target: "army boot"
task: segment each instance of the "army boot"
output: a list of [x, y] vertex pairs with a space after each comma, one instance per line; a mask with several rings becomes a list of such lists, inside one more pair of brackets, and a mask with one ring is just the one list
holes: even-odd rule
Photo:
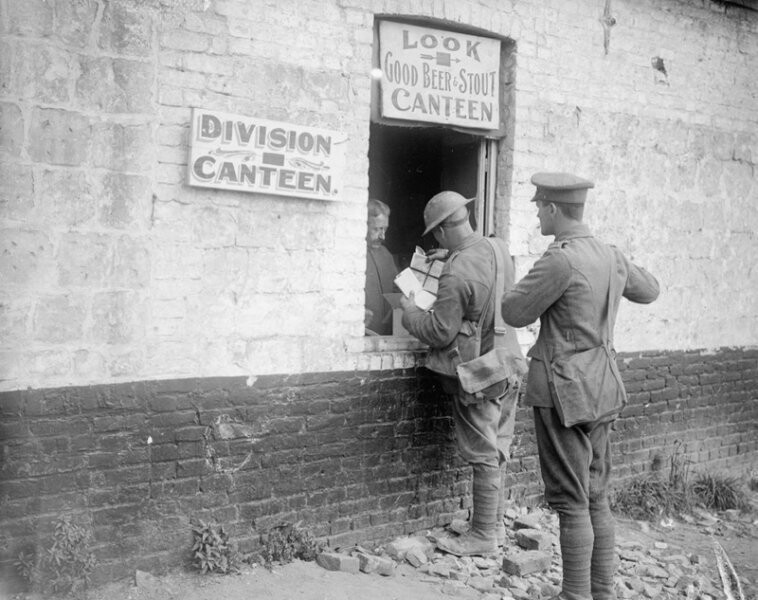
[[497, 552], [496, 519], [500, 486], [500, 470], [496, 467], [489, 467], [485, 465], [474, 465], [473, 490], [473, 511], [471, 529], [457, 537], [451, 537], [443, 538], [437, 541], [437, 547], [441, 550], [459, 556], [489, 556]]

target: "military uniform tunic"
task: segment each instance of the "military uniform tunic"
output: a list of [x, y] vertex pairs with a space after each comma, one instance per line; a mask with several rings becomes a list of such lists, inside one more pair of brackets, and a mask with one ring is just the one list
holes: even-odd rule
[[[476, 324], [485, 312], [487, 316], [482, 328], [481, 355], [494, 347], [494, 312], [486, 310], [491, 289], [496, 279], [496, 267], [492, 247], [479, 233], [473, 233], [452, 250], [440, 276], [438, 295], [431, 312], [412, 307], [404, 311], [403, 324], [410, 333], [433, 348], [443, 348], [449, 345], [462, 329], [474, 334]], [[453, 415], [459, 452], [468, 463], [497, 467], [508, 459], [513, 433], [518, 387], [511, 388], [503, 397], [471, 404], [455, 378], [440, 375], [443, 390], [453, 395]], [[504, 243], [496, 239], [504, 265], [505, 289], [514, 282], [514, 269]], [[514, 331], [509, 327], [506, 332], [508, 345], [519, 351]]]
[[546, 365], [552, 359], [557, 359], [601, 345], [605, 318], [610, 312], [612, 324], [618, 307], [619, 297], [611, 298], [612, 307], [608, 307], [608, 291], [611, 275], [616, 278], [616, 288], [623, 297], [638, 303], [649, 303], [655, 300], [660, 292], [657, 280], [643, 268], [633, 264], [617, 249], [595, 239], [586, 224], [581, 223], [560, 234], [524, 278], [503, 296], [502, 313], [505, 322], [515, 327], [523, 327], [540, 318], [540, 329], [537, 341], [527, 354], [531, 358], [524, 404], [528, 406], [550, 407], [555, 404], [548, 383]]

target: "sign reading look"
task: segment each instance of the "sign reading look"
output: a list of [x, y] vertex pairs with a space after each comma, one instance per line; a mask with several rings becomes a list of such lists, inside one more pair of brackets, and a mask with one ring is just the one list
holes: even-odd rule
[[328, 200], [340, 199], [344, 174], [346, 135], [333, 131], [200, 109], [193, 109], [187, 184], [195, 186]]
[[391, 118], [449, 124], [478, 129], [497, 129], [499, 125], [499, 100], [500, 42], [495, 39], [386, 21], [379, 24], [382, 116]]

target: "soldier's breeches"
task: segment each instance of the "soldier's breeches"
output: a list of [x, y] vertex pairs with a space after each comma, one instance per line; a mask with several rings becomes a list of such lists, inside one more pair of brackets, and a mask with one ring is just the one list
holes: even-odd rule
[[484, 400], [470, 404], [464, 403], [462, 394], [455, 394], [453, 398], [453, 418], [458, 449], [462, 457], [472, 465], [483, 465], [498, 467], [510, 458], [510, 447], [513, 437], [516, 407], [517, 390], [510, 390], [505, 396], [494, 400]]
[[566, 598], [576, 599], [611, 600], [615, 597], [613, 589], [613, 574], [615, 570], [614, 523], [608, 505], [607, 490], [611, 466], [609, 433], [610, 423], [565, 428], [560, 422], [555, 409], [534, 407], [535, 429], [546, 500], [558, 513], [560, 521], [560, 539], [563, 564], [563, 593]]

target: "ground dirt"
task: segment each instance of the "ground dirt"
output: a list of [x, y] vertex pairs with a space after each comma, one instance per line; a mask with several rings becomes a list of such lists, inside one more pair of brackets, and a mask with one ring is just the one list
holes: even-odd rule
[[[88, 600], [432, 600], [456, 598], [496, 600], [515, 598], [550, 598], [557, 588], [550, 586], [559, 584], [559, 558], [555, 558], [551, 576], [541, 575], [537, 585], [520, 585], [520, 591], [508, 587], [508, 579], [493, 577], [496, 586], [483, 592], [464, 582], [446, 579], [404, 562], [398, 564], [393, 576], [327, 571], [313, 562], [297, 561], [271, 568], [245, 566], [239, 575], [205, 575], [179, 570], [157, 577], [148, 576], [139, 586], [132, 581], [114, 583], [88, 593]], [[740, 577], [746, 600], [758, 600], [758, 513], [737, 515], [734, 511], [722, 514], [702, 512], [685, 520], [665, 519], [655, 523], [636, 521], [617, 515], [617, 547], [630, 548], [642, 557], [620, 569], [619, 578], [629, 581], [651, 564], [664, 565], [673, 556], [685, 557], [694, 566], [688, 578], [695, 572], [696, 586], [681, 583], [663, 593], [640, 582], [626, 590], [625, 598], [684, 598], [691, 600], [727, 598], [716, 566], [714, 541], [722, 545]], [[556, 517], [546, 513], [551, 527], [556, 528]], [[531, 577], [525, 576], [520, 582], [528, 584]], [[449, 557], [435, 553], [437, 559]], [[560, 555], [554, 544], [553, 554]], [[652, 581], [642, 575], [641, 580]]]

